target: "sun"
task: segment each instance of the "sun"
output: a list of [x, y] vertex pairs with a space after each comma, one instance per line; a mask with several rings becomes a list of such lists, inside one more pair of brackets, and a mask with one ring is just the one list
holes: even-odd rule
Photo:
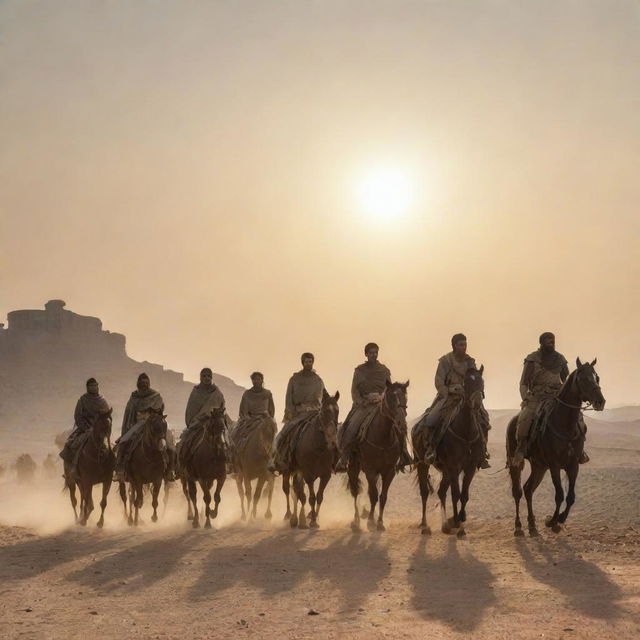
[[379, 167], [370, 169], [362, 173], [356, 185], [356, 198], [359, 206], [367, 216], [379, 219], [394, 219], [406, 213], [411, 205], [413, 193], [411, 182], [407, 172], [400, 169], [388, 167]]

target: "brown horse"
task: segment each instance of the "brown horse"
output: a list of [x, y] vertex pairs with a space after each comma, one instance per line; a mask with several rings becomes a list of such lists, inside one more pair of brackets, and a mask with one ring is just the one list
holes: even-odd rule
[[[269, 418], [255, 418], [253, 423], [246, 427], [251, 430], [246, 434], [246, 442], [242, 443], [237, 441], [237, 426], [231, 434], [231, 444], [236, 472], [235, 477], [242, 508], [242, 520], [246, 519], [248, 511], [250, 519], [256, 518], [258, 501], [261, 497], [264, 486], [267, 485], [267, 494], [268, 502], [265, 517], [268, 521], [272, 518], [271, 505], [274, 486], [274, 475], [267, 468], [271, 457], [276, 431], [275, 422]], [[252, 498], [252, 480], [257, 480], [256, 488]], [[245, 511], [245, 496], [247, 507]]]
[[[307, 528], [307, 521], [305, 513], [306, 497], [304, 487], [305, 482], [309, 491], [309, 503], [311, 508], [308, 527], [318, 528], [318, 518], [326, 487], [331, 477], [333, 466], [338, 454], [337, 441], [338, 407], [339, 391], [332, 397], [324, 390], [321, 408], [311, 421], [305, 423], [295, 445], [292, 455], [293, 466], [289, 473], [283, 474], [283, 490], [287, 496], [287, 513], [291, 527]], [[293, 475], [293, 513], [289, 511], [290, 476]], [[316, 493], [314, 483], [319, 478], [319, 485]], [[300, 504], [299, 514], [297, 506], [298, 500]]]
[[[73, 508], [76, 522], [84, 527], [94, 507], [92, 495], [94, 485], [102, 483], [101, 514], [96, 526], [102, 528], [104, 524], [104, 514], [107, 503], [107, 497], [111, 487], [115, 459], [110, 443], [112, 424], [112, 408], [107, 412], [99, 414], [95, 422], [86, 435], [86, 440], [78, 454], [76, 472], [72, 471], [71, 464], [64, 462], [65, 489], [69, 489], [71, 504]], [[80, 493], [80, 517], [76, 509], [77, 502], [75, 492], [77, 485]]]
[[[553, 515], [545, 523], [555, 534], [561, 530], [560, 524], [564, 523], [575, 500], [575, 487], [579, 469], [579, 461], [584, 448], [585, 434], [580, 427], [579, 420], [583, 403], [590, 403], [595, 411], [603, 411], [606, 401], [600, 388], [599, 379], [594, 367], [597, 361], [582, 364], [579, 357], [576, 361], [577, 369], [572, 372], [564, 383], [549, 412], [545, 428], [530, 445], [527, 457], [531, 465], [531, 472], [524, 486], [524, 493], [527, 503], [529, 535], [538, 536], [532, 501], [533, 494], [549, 468], [554, 486], [556, 507]], [[511, 461], [517, 446], [516, 438], [517, 416], [510, 421], [507, 431], [507, 456], [516, 511], [514, 536], [524, 536], [518, 509], [523, 492], [521, 478], [524, 462], [517, 466], [512, 466]], [[565, 497], [561, 479], [561, 470], [565, 471], [569, 482], [565, 510], [560, 510]]]
[[[442, 522], [442, 531], [447, 534], [457, 527], [459, 537], [465, 536], [466, 507], [469, 497], [469, 488], [483, 455], [484, 447], [484, 436], [481, 425], [482, 399], [484, 395], [483, 365], [479, 370], [473, 369], [467, 370], [463, 385], [464, 391], [461, 408], [437, 444], [435, 466], [442, 474], [438, 494], [441, 506]], [[419, 525], [423, 534], [431, 533], [426, 521], [426, 508], [428, 496], [432, 490], [429, 478], [429, 467], [424, 461], [425, 445], [421, 432], [414, 427], [412, 434], [412, 443], [417, 463], [417, 472], [422, 504], [422, 519]], [[446, 499], [449, 488], [451, 489], [453, 516], [450, 520], [446, 517]], [[463, 474], [461, 490], [459, 483], [459, 476]]]
[[[224, 448], [223, 433], [226, 427], [224, 409], [215, 408], [202, 426], [202, 435], [193, 447], [188, 458], [180, 460], [181, 471], [188, 487], [189, 499], [193, 507], [193, 516], [192, 525], [195, 529], [200, 526], [197, 505], [197, 494], [196, 481], [200, 484], [205, 504], [205, 528], [211, 528], [210, 520], [217, 517], [220, 500], [220, 494], [226, 479], [226, 458]], [[215, 479], [216, 487], [214, 495], [215, 508], [210, 510], [211, 490]], [[184, 452], [180, 451], [180, 457]]]
[[167, 429], [166, 416], [159, 410], [150, 409], [149, 414], [142, 428], [142, 439], [133, 445], [126, 471], [129, 482], [129, 509], [127, 513], [127, 495], [125, 483], [121, 482], [119, 487], [120, 495], [124, 505], [125, 515], [130, 525], [139, 525], [139, 511], [143, 505], [144, 488], [145, 484], [151, 484], [152, 503], [153, 511], [151, 520], [155, 523], [158, 519], [157, 510], [159, 493], [164, 477], [166, 460], [167, 436]]
[[[368, 492], [370, 503], [367, 525], [369, 530], [385, 531], [383, 516], [389, 488], [394, 478], [402, 447], [401, 438], [406, 437], [406, 429], [407, 389], [409, 385], [408, 380], [405, 384], [388, 382], [378, 412], [370, 424], [363, 440], [357, 442], [348, 463], [348, 487], [354, 499], [354, 519], [351, 525], [353, 531], [360, 531], [360, 515], [358, 507], [358, 496], [360, 489], [359, 475], [361, 470], [365, 473], [368, 485]], [[379, 498], [379, 514], [377, 527], [374, 520], [374, 511]], [[382, 483], [380, 493], [378, 490], [377, 481], [380, 476]]]

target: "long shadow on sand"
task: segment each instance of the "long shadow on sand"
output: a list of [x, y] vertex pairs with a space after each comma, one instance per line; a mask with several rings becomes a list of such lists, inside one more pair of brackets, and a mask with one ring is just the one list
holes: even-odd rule
[[69, 574], [66, 579], [102, 593], [107, 593], [117, 590], [127, 592], [138, 591], [149, 587], [173, 573], [185, 554], [193, 550], [193, 535], [190, 531], [177, 535], [169, 535], [157, 537], [104, 556], [80, 569]]
[[69, 530], [58, 534], [44, 537], [36, 537], [11, 545], [0, 547], [0, 583], [9, 580], [24, 580], [45, 573], [60, 565], [80, 559], [93, 554], [99, 553], [121, 544], [121, 538], [116, 536], [105, 536], [92, 532], [77, 530]]
[[491, 586], [495, 579], [492, 573], [485, 564], [473, 556], [467, 544], [450, 537], [447, 541], [446, 553], [442, 555], [427, 554], [428, 539], [422, 537], [412, 557], [408, 571], [408, 580], [413, 590], [412, 603], [416, 612], [424, 618], [431, 620], [439, 620], [458, 632], [469, 632], [476, 628], [482, 620], [486, 609], [497, 602]]
[[624, 597], [621, 588], [609, 579], [605, 572], [596, 565], [577, 556], [567, 541], [563, 539], [555, 539], [553, 546], [543, 539], [536, 540], [533, 545], [529, 540], [522, 538], [518, 540], [517, 548], [530, 575], [539, 582], [546, 584], [562, 593], [568, 599], [568, 606], [592, 617], [606, 619], [616, 619], [623, 613], [617, 602]]
[[189, 590], [191, 600], [209, 599], [216, 594], [239, 584], [259, 589], [266, 597], [273, 598], [290, 591], [306, 580], [328, 581], [339, 594], [340, 607], [346, 610], [355, 610], [391, 571], [387, 545], [377, 536], [345, 534], [322, 547], [322, 533], [297, 532], [269, 536], [244, 545], [221, 547], [212, 550], [202, 563], [200, 577]]

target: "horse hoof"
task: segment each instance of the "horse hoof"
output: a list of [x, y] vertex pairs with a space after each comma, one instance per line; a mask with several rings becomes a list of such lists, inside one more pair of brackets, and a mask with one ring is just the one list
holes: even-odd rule
[[266, 512], [264, 516], [266, 520], [271, 520], [272, 518], [272, 514], [269, 510], [268, 512]]
[[539, 535], [539, 533], [537, 529], [529, 529], [529, 533], [530, 537], [538, 537]]
[[552, 526], [551, 527], [552, 532], [556, 533], [556, 534], [561, 532], [562, 531], [562, 527], [558, 524], [556, 524]]
[[152, 522], [157, 522], [158, 518], [159, 517], [155, 514], [153, 514], [151, 518]]
[[367, 519], [367, 529], [370, 531], [374, 531], [376, 528], [375, 522], [373, 520]]
[[386, 528], [382, 522], [378, 522], [376, 527], [377, 531], [383, 532], [386, 531]]
[[243, 522], [246, 521], [246, 515], [244, 513], [241, 515], [241, 519]]
[[429, 535], [429, 537], [432, 533], [431, 529], [428, 527], [422, 527], [421, 531], [422, 535]]
[[316, 529], [320, 528], [319, 527], [319, 525], [317, 521], [315, 520], [311, 520], [309, 523], [309, 528]]
[[134, 523], [133, 518], [128, 518], [127, 522], [128, 526], [133, 526]]
[[555, 523], [555, 522], [552, 516], [548, 516], [545, 520], [545, 526], [549, 528], [553, 527]]
[[192, 523], [192, 527], [195, 529], [200, 527], [198, 526], [200, 526], [198, 521], [194, 519]]
[[206, 529], [211, 529], [212, 527], [210, 521], [206, 521], [204, 527]]
[[463, 529], [459, 529], [457, 533], [457, 537], [460, 538], [464, 538], [466, 535], [466, 531]]
[[451, 528], [457, 528], [457, 524], [455, 521], [453, 516], [448, 518], [447, 522]]
[[81, 520], [79, 524], [84, 527], [87, 523], [86, 520]]
[[444, 522], [446, 523], [443, 523], [441, 529], [442, 533], [447, 534], [451, 534], [452, 530], [450, 525], [448, 522]]
[[103, 529], [104, 522], [101, 520], [99, 520], [96, 524], [97, 527], [101, 529], [102, 527]]
[[362, 530], [359, 524], [360, 523], [352, 522], [350, 526], [353, 533], [358, 533]]
[[466, 523], [466, 512], [462, 511], [464, 512], [460, 512], [459, 517], [459, 521], [464, 523], [465, 521]]
[[187, 521], [192, 521], [194, 517], [192, 514], [189, 514], [187, 517]]
[[524, 537], [524, 533], [522, 529], [520, 528], [514, 530], [514, 536], [517, 537]]
[[289, 521], [291, 529], [292, 528], [296, 528], [298, 525], [298, 519], [295, 517], [291, 517]]
[[368, 518], [370, 511], [365, 508], [363, 508], [361, 514], [361, 518], [363, 519]]
[[286, 521], [291, 519], [292, 515], [290, 511], [287, 511], [283, 519], [284, 520]]
[[305, 530], [309, 528], [306, 522], [304, 521], [300, 521], [297, 528]]

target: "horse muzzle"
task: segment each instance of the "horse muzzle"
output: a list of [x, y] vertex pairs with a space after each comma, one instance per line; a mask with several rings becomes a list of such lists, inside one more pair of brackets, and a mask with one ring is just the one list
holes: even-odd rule
[[597, 411], [601, 411], [604, 410], [606, 402], [604, 398], [599, 398], [592, 402], [593, 409]]

